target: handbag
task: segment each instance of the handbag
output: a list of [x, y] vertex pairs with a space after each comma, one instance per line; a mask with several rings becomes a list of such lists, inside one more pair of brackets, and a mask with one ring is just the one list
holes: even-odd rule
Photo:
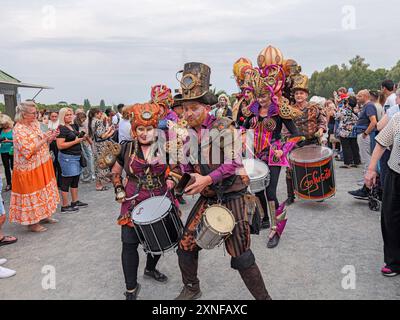
[[87, 160], [83, 154], [81, 154], [80, 159], [80, 166], [83, 168], [87, 167]]

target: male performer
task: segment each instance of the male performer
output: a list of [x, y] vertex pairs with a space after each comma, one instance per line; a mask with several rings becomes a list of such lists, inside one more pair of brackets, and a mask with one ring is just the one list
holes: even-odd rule
[[[187, 63], [184, 68], [183, 77], [181, 81], [183, 98], [184, 116], [197, 139], [195, 142], [202, 157], [210, 156], [215, 153], [215, 147], [221, 155], [221, 163], [202, 163], [200, 157], [189, 157], [190, 161], [184, 168], [186, 172], [191, 172], [195, 181], [186, 188], [186, 194], [190, 195], [201, 194], [189, 215], [177, 253], [184, 286], [176, 300], [191, 300], [198, 299], [201, 295], [200, 284], [197, 276], [199, 247], [196, 242], [195, 230], [202, 218], [203, 213], [209, 205], [220, 203], [231, 211], [236, 221], [232, 234], [225, 242], [226, 250], [231, 256], [231, 267], [239, 272], [245, 284], [255, 299], [260, 300], [270, 299], [260, 271], [255, 261], [255, 257], [250, 248], [250, 231], [247, 216], [244, 196], [246, 192], [248, 181], [248, 175], [237, 175], [238, 170], [243, 168], [241, 161], [241, 143], [238, 148], [234, 148], [234, 141], [240, 141], [236, 134], [232, 120], [227, 118], [217, 119], [209, 114], [210, 106], [215, 103], [216, 98], [209, 90], [210, 68], [202, 63]], [[205, 138], [207, 135], [205, 129], [216, 130], [220, 133], [215, 137], [210, 132], [211, 141]], [[222, 137], [224, 143], [215, 143]]]
[[[315, 144], [319, 144], [319, 140], [327, 130], [327, 122], [325, 113], [319, 108], [318, 104], [308, 102], [307, 100], [309, 95], [308, 82], [308, 77], [305, 75], [300, 75], [302, 76], [297, 78], [293, 86], [294, 97], [296, 102], [293, 106], [296, 109], [301, 112], [301, 115], [293, 119], [300, 135], [304, 136], [307, 139], [299, 145], [301, 146]], [[285, 204], [289, 205], [294, 202], [295, 198], [292, 175], [292, 170], [288, 168], [286, 178], [288, 197]]]

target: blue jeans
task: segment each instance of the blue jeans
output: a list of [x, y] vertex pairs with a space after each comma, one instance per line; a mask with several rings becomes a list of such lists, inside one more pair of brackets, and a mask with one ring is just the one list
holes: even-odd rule
[[94, 158], [91, 146], [84, 143], [81, 144], [82, 148], [82, 152], [87, 161], [87, 167], [83, 168], [82, 176], [82, 180], [85, 181], [89, 181], [93, 177], [95, 176], [94, 169]]

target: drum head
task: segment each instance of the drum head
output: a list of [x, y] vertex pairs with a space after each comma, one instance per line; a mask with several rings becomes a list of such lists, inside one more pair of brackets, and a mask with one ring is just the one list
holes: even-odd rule
[[205, 211], [205, 218], [207, 222], [210, 226], [212, 228], [216, 231], [220, 233], [230, 233], [234, 229], [235, 223], [234, 219], [232, 215], [229, 210], [221, 206], [212, 206]]
[[267, 165], [263, 161], [256, 159], [243, 159], [243, 165], [250, 179], [250, 180], [255, 179], [259, 179], [265, 177], [269, 174], [269, 169]]
[[157, 196], [145, 200], [140, 203], [136, 206], [132, 212], [132, 218], [136, 224], [146, 224], [158, 220], [165, 215], [164, 214], [168, 212], [172, 204], [168, 197], [161, 196]]
[[294, 150], [290, 153], [289, 158], [291, 161], [303, 163], [310, 163], [317, 162], [323, 160], [324, 160], [333, 156], [333, 151], [329, 148], [321, 146], [315, 145], [308, 145], [310, 146], [305, 146]]

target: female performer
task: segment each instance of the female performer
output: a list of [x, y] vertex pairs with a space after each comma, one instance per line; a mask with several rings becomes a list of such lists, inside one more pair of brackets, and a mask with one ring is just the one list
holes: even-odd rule
[[270, 224], [267, 212], [270, 212], [272, 222], [272, 226], [267, 245], [268, 248], [273, 248], [277, 246], [286, 224], [286, 212], [284, 204], [279, 204], [277, 197], [277, 187], [281, 166], [277, 165], [271, 165], [269, 159], [273, 156], [279, 161], [284, 155], [284, 148], [276, 148], [280, 143], [281, 137], [282, 123], [286, 126], [292, 135], [297, 135], [298, 131], [291, 118], [295, 116], [292, 109], [288, 106], [288, 100], [282, 97], [278, 99], [272, 86], [268, 85], [261, 71], [253, 72], [253, 78], [251, 81], [251, 87], [255, 99], [250, 106], [253, 116], [247, 118], [244, 124], [244, 128], [254, 130], [254, 153], [255, 157], [269, 164], [270, 174], [270, 183], [266, 190], [266, 200], [264, 191], [257, 193], [263, 207], [265, 214], [263, 224], [263, 228], [269, 228]]
[[[127, 300], [136, 300], [141, 285], [137, 282], [137, 274], [139, 262], [138, 248], [139, 240], [135, 230], [131, 216], [132, 208], [150, 197], [163, 195], [173, 188], [175, 183], [167, 173], [170, 169], [161, 156], [157, 139], [157, 129], [162, 110], [157, 104], [147, 103], [143, 104], [136, 104], [128, 108], [131, 115], [131, 132], [134, 140], [122, 145], [121, 152], [112, 168], [113, 182], [116, 194], [116, 200], [122, 204], [118, 222], [122, 227], [121, 233], [122, 247], [122, 263], [127, 291], [125, 295]], [[160, 256], [147, 254], [147, 261], [144, 273], [145, 277], [152, 278], [159, 282], [167, 282], [167, 276], [157, 270], [156, 266]], [[121, 174], [124, 169], [128, 178], [122, 183]], [[172, 202], [177, 204], [169, 191], [168, 195]], [[175, 173], [179, 173], [178, 167], [173, 169]]]

